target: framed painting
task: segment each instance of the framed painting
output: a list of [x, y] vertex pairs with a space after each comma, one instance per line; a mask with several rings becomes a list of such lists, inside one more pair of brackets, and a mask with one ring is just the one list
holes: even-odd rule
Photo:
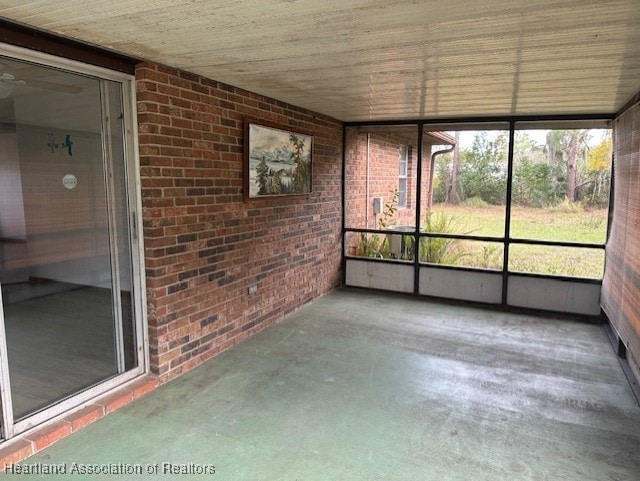
[[259, 121], [245, 121], [245, 155], [244, 176], [245, 198], [255, 198], [267, 196], [302, 195], [310, 193], [312, 188], [312, 161], [313, 137], [309, 133], [291, 130]]

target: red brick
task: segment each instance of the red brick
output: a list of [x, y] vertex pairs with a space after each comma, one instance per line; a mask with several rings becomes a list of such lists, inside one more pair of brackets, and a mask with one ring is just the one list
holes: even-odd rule
[[106, 415], [120, 408], [125, 406], [130, 403], [133, 399], [133, 392], [129, 390], [120, 390], [101, 398], [95, 402], [96, 405], [104, 407]]
[[[327, 293], [340, 283], [340, 193], [342, 124], [334, 119], [230, 86], [167, 67], [145, 63], [136, 70], [139, 89], [146, 92], [138, 101], [141, 157], [141, 174], [147, 269], [153, 269], [153, 276], [147, 280], [152, 371], [161, 375], [161, 382], [174, 377], [258, 331], [309, 300]], [[286, 127], [314, 132], [313, 193], [306, 198], [292, 197], [257, 199], [245, 203], [243, 195], [243, 170], [244, 116], [270, 120]], [[252, 284], [258, 287], [258, 294], [249, 300], [247, 291]], [[213, 324], [202, 320], [216, 318]]]
[[95, 405], [90, 405], [65, 417], [64, 420], [70, 423], [73, 431], [74, 432], [96, 421], [104, 416], [104, 410], [103, 406]]
[[157, 377], [153, 376], [148, 376], [144, 378], [134, 382], [133, 384], [127, 387], [133, 392], [133, 398], [136, 399], [152, 391], [157, 388], [159, 383]]
[[72, 424], [63, 420], [33, 431], [27, 434], [25, 438], [33, 443], [34, 451], [35, 452], [39, 451], [68, 436], [72, 431]]
[[0, 449], [0, 473], [5, 470], [7, 465], [11, 465], [22, 461], [34, 453], [32, 443], [23, 439], [17, 439], [9, 442]]

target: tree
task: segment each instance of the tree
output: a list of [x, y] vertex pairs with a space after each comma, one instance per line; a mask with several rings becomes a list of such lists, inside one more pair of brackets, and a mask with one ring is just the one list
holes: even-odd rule
[[584, 146], [587, 132], [583, 130], [579, 131], [574, 130], [570, 132], [570, 139], [567, 160], [567, 197], [569, 201], [574, 202], [576, 201], [577, 180], [578, 172], [578, 161], [579, 149]]
[[289, 138], [291, 144], [292, 144], [294, 151], [292, 155], [294, 160], [295, 166], [292, 173], [293, 183], [293, 190], [296, 192], [307, 192], [311, 189], [309, 183], [311, 178], [309, 166], [310, 166], [309, 162], [305, 159], [304, 153], [305, 145], [305, 141], [292, 133]]
[[442, 203], [446, 202], [446, 197], [451, 185], [451, 167], [452, 157], [451, 153], [436, 156], [435, 163], [435, 174], [433, 186], [433, 203]]
[[268, 186], [270, 174], [270, 169], [266, 163], [265, 159], [263, 157], [260, 162], [256, 168], [257, 180], [256, 178], [259, 189], [258, 194], [263, 195], [268, 193]]
[[554, 182], [550, 166], [547, 162], [544, 153], [526, 131], [516, 131], [514, 142], [514, 169], [512, 198], [513, 202], [519, 205], [541, 207], [555, 202]]
[[504, 204], [506, 197], [506, 183], [507, 135], [500, 133], [491, 139], [487, 131], [481, 131], [475, 134], [471, 148], [462, 152], [462, 158], [460, 175], [462, 186], [462, 200], [474, 197], [478, 197], [490, 204], [497, 205]]
[[547, 135], [547, 146], [550, 165], [562, 166], [563, 170], [562, 174], [558, 175], [558, 178], [564, 177], [566, 184], [565, 196], [571, 202], [577, 201], [577, 193], [579, 185], [579, 161], [586, 158], [587, 150], [588, 130], [580, 129], [582, 130], [552, 130]]
[[455, 142], [452, 159], [451, 168], [451, 173], [449, 177], [449, 182], [446, 188], [444, 202], [451, 204], [459, 204], [461, 200], [461, 194], [459, 191], [459, 182], [460, 160], [459, 143], [460, 135], [459, 131], [455, 131]]
[[585, 199], [592, 205], [604, 205], [608, 202], [611, 178], [612, 150], [612, 140], [609, 132], [602, 141], [588, 152], [588, 160], [587, 169], [588, 182], [585, 182], [588, 186], [585, 192]]
[[554, 202], [554, 195], [551, 178], [551, 169], [547, 163], [537, 163], [525, 156], [514, 168], [514, 175], [512, 199], [514, 203], [525, 206], [542, 207]]
[[608, 133], [602, 142], [589, 151], [588, 158], [588, 169], [591, 171], [600, 171], [610, 169], [612, 160], [612, 141], [610, 133]]

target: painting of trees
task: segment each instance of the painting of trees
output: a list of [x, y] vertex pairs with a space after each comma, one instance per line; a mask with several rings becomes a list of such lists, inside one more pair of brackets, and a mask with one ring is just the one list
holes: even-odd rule
[[256, 124], [249, 124], [247, 131], [248, 139], [246, 177], [246, 186], [249, 197], [268, 195], [301, 194], [311, 192], [311, 162], [312, 140], [311, 136]]

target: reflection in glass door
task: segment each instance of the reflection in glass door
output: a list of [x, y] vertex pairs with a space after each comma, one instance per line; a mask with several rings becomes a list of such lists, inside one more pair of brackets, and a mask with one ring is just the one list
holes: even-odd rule
[[0, 58], [0, 122], [0, 278], [13, 421], [24, 418], [133, 367], [136, 363], [132, 308], [131, 268], [124, 154], [122, 91], [118, 83], [12, 60]]

